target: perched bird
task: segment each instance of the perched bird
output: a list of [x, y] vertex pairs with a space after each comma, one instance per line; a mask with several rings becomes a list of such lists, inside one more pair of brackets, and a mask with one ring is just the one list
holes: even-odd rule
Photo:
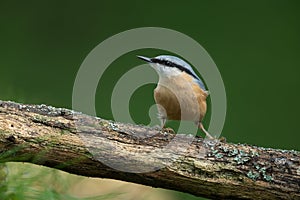
[[136, 56], [140, 59], [147, 62], [155, 69], [159, 76], [159, 81], [154, 91], [154, 95], [155, 101], [158, 106], [158, 112], [162, 127], [163, 129], [167, 120], [181, 120], [192, 121], [205, 133], [207, 137], [211, 139], [213, 138], [205, 129], [202, 122], [207, 110], [207, 106], [206, 99], [209, 94], [200, 78], [196, 74], [188, 63], [177, 57], [168, 55], [162, 55], [152, 58], [141, 56]]

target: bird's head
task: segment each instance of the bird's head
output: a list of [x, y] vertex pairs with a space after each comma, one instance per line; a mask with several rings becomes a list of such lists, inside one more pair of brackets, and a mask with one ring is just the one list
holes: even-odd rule
[[165, 55], [162, 55], [151, 58], [150, 58], [142, 56], [136, 56], [139, 58], [149, 63], [157, 72], [160, 77], [161, 78], [173, 76], [178, 76], [182, 74], [183, 73], [185, 73], [192, 77], [194, 80], [198, 82], [201, 87], [205, 90], [205, 87], [202, 81], [196, 74], [188, 63], [181, 59], [175, 56]]

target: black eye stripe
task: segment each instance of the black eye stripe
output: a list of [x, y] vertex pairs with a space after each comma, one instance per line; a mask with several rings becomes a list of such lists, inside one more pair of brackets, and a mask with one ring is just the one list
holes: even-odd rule
[[153, 58], [150, 60], [154, 63], [162, 64], [162, 65], [170, 67], [174, 67], [182, 71], [187, 73], [188, 74], [192, 76], [196, 79], [199, 80], [199, 78], [192, 73], [189, 69], [187, 69], [184, 67], [173, 62], [165, 60], [155, 59], [157, 58]]

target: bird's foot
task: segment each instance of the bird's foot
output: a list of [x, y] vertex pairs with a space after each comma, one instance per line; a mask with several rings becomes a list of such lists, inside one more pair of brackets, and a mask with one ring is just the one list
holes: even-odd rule
[[219, 138], [219, 141], [223, 143], [226, 143], [226, 138], [222, 136], [222, 137]]
[[199, 122], [198, 126], [205, 134], [207, 139], [212, 140], [217, 139], [215, 137], [211, 136], [209, 132], [206, 130], [201, 122]]
[[171, 128], [168, 127], [160, 129], [164, 132], [175, 134], [175, 131]]

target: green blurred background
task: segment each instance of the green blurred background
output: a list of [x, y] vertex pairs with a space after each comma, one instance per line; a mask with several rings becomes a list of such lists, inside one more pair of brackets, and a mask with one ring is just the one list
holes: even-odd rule
[[[299, 90], [300, 82], [300, 22], [300, 1], [276, 1], [272, 0], [258, 1], [174, 1], [63, 1], [8, 1], [0, 0], [0, 99], [33, 104], [47, 104], [59, 107], [71, 108], [72, 102], [72, 87], [77, 72], [82, 62], [91, 50], [102, 41], [115, 34], [129, 29], [150, 26], [170, 28], [188, 35], [200, 43], [209, 53], [217, 65], [222, 76], [226, 89], [228, 110], [223, 135], [229, 142], [254, 144], [259, 146], [300, 150], [299, 118], [300, 108], [299, 104], [300, 100]], [[110, 108], [110, 95], [116, 82], [121, 75], [131, 68], [142, 63], [134, 56], [139, 53], [143, 55], [154, 56], [161, 53], [157, 50], [140, 50], [123, 55], [111, 65], [102, 79], [96, 95], [97, 113], [100, 117], [113, 120]], [[147, 85], [137, 90], [131, 100], [130, 108], [133, 116], [137, 123], [148, 124], [148, 107], [154, 103], [152, 92], [155, 85]], [[193, 198], [179, 193], [169, 193], [178, 199]]]

